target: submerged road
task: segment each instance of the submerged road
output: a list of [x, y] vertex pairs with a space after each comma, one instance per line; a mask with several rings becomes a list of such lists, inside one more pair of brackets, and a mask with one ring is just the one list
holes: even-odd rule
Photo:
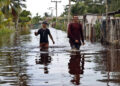
[[37, 30], [31, 30], [31, 33], [27, 35], [23, 34], [18, 36], [11, 35], [10, 37], [0, 37], [1, 41], [0, 42], [0, 86], [120, 86], [120, 49], [113, 49], [110, 47], [105, 47], [103, 46], [99, 43], [91, 43], [86, 41], [86, 44], [80, 48], [80, 52], [74, 53], [76, 52], [69, 52], [70, 48], [67, 37], [66, 33], [62, 31], [53, 29], [54, 28], [50, 28], [50, 30], [56, 43], [57, 44], [53, 45], [50, 39], [50, 47], [48, 51], [40, 51], [39, 46], [39, 36], [37, 37], [34, 36], [34, 32]]

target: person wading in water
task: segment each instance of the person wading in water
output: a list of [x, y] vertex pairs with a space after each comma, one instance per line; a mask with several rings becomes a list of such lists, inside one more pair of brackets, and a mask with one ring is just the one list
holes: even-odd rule
[[48, 34], [50, 38], [52, 41], [54, 45], [55, 43], [49, 29], [47, 27], [48, 23], [45, 21], [43, 22], [42, 23], [42, 28], [38, 30], [38, 31], [34, 33], [36, 35], [34, 36], [40, 35], [40, 48], [43, 49], [48, 49], [49, 45], [48, 36]]
[[84, 41], [83, 32], [82, 27], [82, 23], [81, 25], [78, 18], [79, 17], [75, 15], [74, 17], [73, 15], [73, 22], [69, 24], [68, 29], [68, 36], [70, 45], [72, 49], [74, 49], [79, 50], [79, 49], [81, 45], [81, 39], [82, 41], [83, 46], [85, 44]]

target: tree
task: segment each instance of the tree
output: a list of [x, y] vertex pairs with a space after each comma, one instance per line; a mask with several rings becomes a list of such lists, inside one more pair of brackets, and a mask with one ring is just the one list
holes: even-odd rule
[[85, 0], [70, 0], [73, 2], [80, 2]]
[[31, 14], [30, 11], [23, 10], [21, 14], [20, 13], [19, 22], [21, 23], [21, 27], [24, 26], [28, 25], [27, 24], [25, 24], [31, 21], [31, 16], [30, 18]]
[[[5, 5], [2, 9], [2, 11], [6, 17], [9, 17], [10, 14], [13, 18], [14, 23], [15, 21], [15, 27], [17, 30], [18, 26], [19, 16], [22, 11], [23, 10], [21, 9], [26, 7], [25, 4], [22, 3], [26, 1], [27, 0], [6, 0], [8, 1], [7, 4], [8, 5]], [[9, 15], [8, 16], [8, 14], [9, 14]]]
[[[72, 14], [73, 12], [77, 12], [77, 14], [84, 14], [84, 13], [94, 13], [94, 14], [101, 14], [104, 13], [106, 11], [104, 10], [105, 9], [105, 5], [104, 5], [105, 3], [104, 0], [72, 0], [73, 2], [75, 2], [75, 5], [74, 4], [72, 9]], [[79, 4], [78, 4], [79, 3]], [[81, 8], [81, 9], [80, 8]], [[79, 13], [78, 12], [79, 12]]]
[[64, 15], [68, 15], [68, 6], [65, 6], [64, 11], [61, 15], [63, 18]]
[[50, 16], [46, 11], [44, 14], [45, 17], [49, 17]]
[[87, 7], [88, 6], [84, 6], [86, 5], [82, 2], [78, 2], [72, 6], [71, 9], [71, 14], [74, 15], [82, 15], [86, 13], [87, 13], [87, 9], [86, 11]]
[[3, 28], [4, 28], [4, 23], [6, 22], [5, 17], [2, 11], [3, 7], [7, 5], [8, 4], [8, 0], [0, 0], [0, 29]]
[[120, 9], [120, 0], [108, 0], [109, 11], [116, 11]]
[[36, 16], [35, 15], [32, 19], [32, 24], [38, 24], [40, 20], [42, 20], [41, 16], [37, 13]]

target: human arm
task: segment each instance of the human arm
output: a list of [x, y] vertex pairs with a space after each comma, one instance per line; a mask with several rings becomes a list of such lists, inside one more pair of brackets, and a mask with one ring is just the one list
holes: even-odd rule
[[34, 35], [37, 36], [38, 34], [38, 32], [34, 32]]
[[83, 33], [82, 24], [80, 24], [80, 31], [82, 43], [84, 46], [85, 42], [84, 44], [84, 38]]
[[55, 44], [55, 43], [51, 34], [49, 29], [48, 28], [48, 33], [51, 40], [52, 40], [53, 44]]
[[69, 38], [73, 40], [75, 40], [75, 39], [72, 33], [72, 23], [70, 23], [68, 27], [68, 31], [67, 32], [68, 38]]
[[40, 29], [36, 32], [34, 32], [35, 37], [36, 36], [40, 34]]
[[55, 43], [51, 34], [49, 34], [51, 41], [52, 39], [53, 44], [55, 44]]

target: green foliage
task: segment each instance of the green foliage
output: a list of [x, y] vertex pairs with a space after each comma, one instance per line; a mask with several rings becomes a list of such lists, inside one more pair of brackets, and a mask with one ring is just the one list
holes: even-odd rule
[[72, 2], [76, 2], [76, 0], [71, 0]]
[[95, 25], [94, 25], [96, 32], [96, 38], [99, 39], [100, 39], [100, 31], [101, 23], [98, 21], [97, 20]]
[[56, 29], [58, 29], [62, 30], [61, 25], [58, 21], [55, 26]]
[[32, 24], [38, 24], [40, 20], [42, 20], [41, 16], [37, 13], [36, 16], [35, 15], [32, 19]]
[[13, 29], [3, 28], [1, 29], [0, 30], [0, 35], [6, 35], [11, 33], [15, 31]]
[[50, 16], [46, 11], [44, 14], [44, 17], [50, 17]]
[[62, 17], [68, 14], [68, 6], [65, 6], [64, 11], [61, 15], [61, 17]]
[[20, 31], [20, 35], [25, 35], [30, 34], [30, 29], [26, 28], [26, 29]]
[[31, 19], [30, 17], [20, 17], [19, 20], [21, 23], [29, 22]]
[[109, 6], [108, 10], [111, 12], [112, 11], [116, 11], [120, 9], [120, 0], [108, 0], [108, 6]]
[[18, 24], [19, 16], [22, 11], [23, 10], [21, 9], [26, 7], [24, 3], [23, 2], [27, 1], [25, 0], [7, 0], [7, 4], [2, 7], [2, 9], [1, 9], [4, 14], [6, 18], [8, 18], [12, 17], [13, 19], [14, 24], [15, 22], [15, 28], [17, 29], [18, 28]]
[[52, 20], [54, 23], [56, 21], [56, 17], [55, 16]]
[[87, 10], [88, 13], [100, 14], [105, 13], [105, 9], [104, 11], [105, 7], [104, 5], [101, 5], [93, 3], [94, 4], [89, 5], [88, 9]]
[[4, 28], [3, 21], [4, 23], [4, 16], [2, 12], [0, 10], [0, 29], [3, 28]]
[[21, 14], [20, 13], [19, 22], [23, 24], [27, 22], [31, 21], [31, 19], [30, 15], [31, 15], [30, 11], [23, 10]]
[[120, 17], [120, 14], [116, 14], [115, 17]]
[[85, 4], [81, 2], [78, 2], [72, 6], [71, 10], [71, 14], [74, 15], [82, 15], [86, 13], [87, 13], [87, 9], [86, 11], [87, 7], [86, 5], [85, 7]]
[[85, 0], [70, 0], [73, 2], [78, 2], [83, 1]]
[[[0, 34], [5, 34], [13, 32], [14, 28], [14, 27], [20, 25], [18, 23], [24, 24], [25, 23], [25, 25], [29, 24], [25, 22], [28, 22], [31, 20], [30, 16], [27, 16], [31, 13], [29, 11], [25, 11], [25, 9], [22, 13], [22, 8], [25, 8], [26, 7], [24, 3], [23, 2], [27, 1], [25, 0], [0, 0]], [[17, 21], [20, 20], [20, 22]], [[11, 29], [12, 27], [12, 31]]]
[[0, 8], [1, 8], [9, 3], [9, 1], [7, 0], [0, 0]]
[[[71, 10], [71, 14], [74, 15], [74, 14], [79, 15], [83, 15], [87, 13], [101, 14], [105, 13], [105, 5], [104, 0], [72, 0], [72, 2], [76, 2], [72, 5]], [[65, 7], [63, 14], [61, 16], [67, 15], [68, 13], [68, 8], [66, 5], [66, 9]]]
[[20, 15], [22, 17], [27, 17], [31, 15], [30, 11], [25, 10], [24, 9]]
[[67, 22], [64, 21], [64, 20], [60, 20], [56, 23], [55, 28], [57, 29], [65, 31], [67, 30]]
[[[22, 8], [25, 8], [26, 7], [25, 4], [22, 3], [26, 1], [24, 0], [7, 0], [7, 4], [2, 7], [2, 10], [5, 16], [6, 15], [7, 16], [12, 15], [14, 18], [18, 17], [21, 12]], [[8, 14], [9, 14], [10, 15], [8, 15]]]

